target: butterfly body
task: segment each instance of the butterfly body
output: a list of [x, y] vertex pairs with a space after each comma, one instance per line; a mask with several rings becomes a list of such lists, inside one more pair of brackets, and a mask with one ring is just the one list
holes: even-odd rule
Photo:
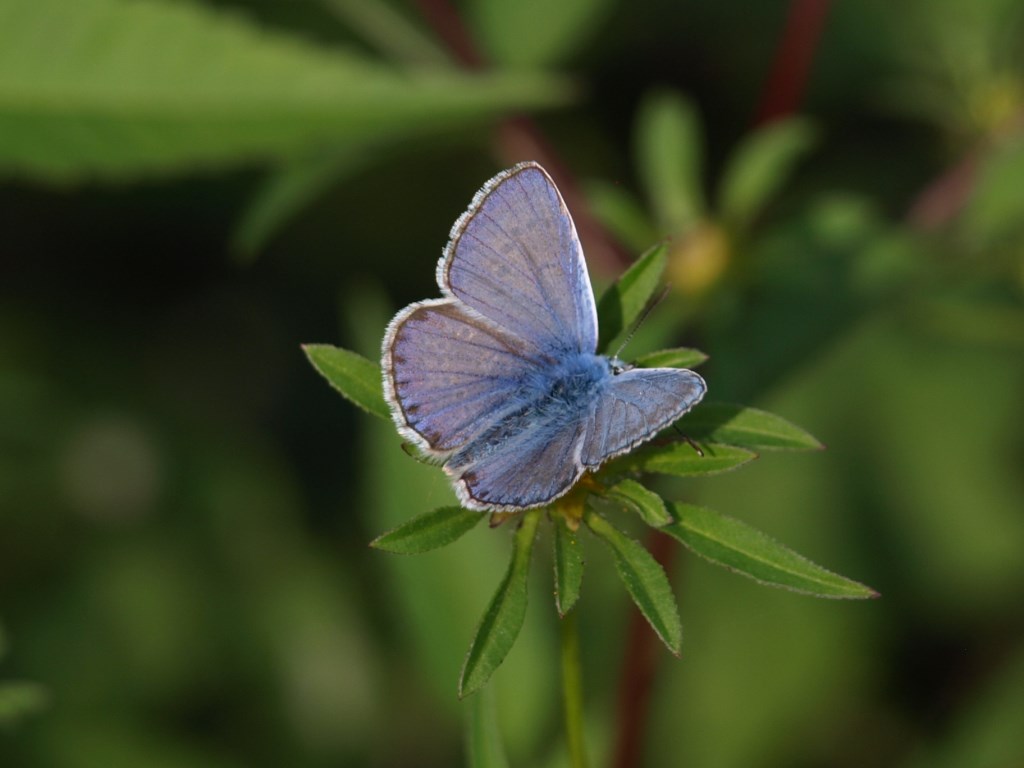
[[441, 460], [464, 507], [485, 510], [515, 510], [546, 504], [564, 494], [588, 470], [650, 438], [699, 402], [706, 388], [699, 375], [684, 369], [633, 369], [597, 352], [597, 318], [592, 290], [573, 222], [554, 184], [540, 166], [527, 162], [496, 176], [478, 193], [468, 211], [457, 221], [436, 273], [444, 298], [414, 303], [395, 315], [385, 336], [382, 355], [385, 394], [400, 432], [428, 454]]

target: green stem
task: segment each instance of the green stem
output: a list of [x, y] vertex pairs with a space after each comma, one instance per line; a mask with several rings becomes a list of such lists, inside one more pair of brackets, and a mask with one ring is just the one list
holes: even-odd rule
[[575, 609], [565, 615], [561, 621], [561, 647], [563, 696], [567, 744], [572, 768], [587, 768], [588, 763], [585, 748], [582, 685], [578, 628]]

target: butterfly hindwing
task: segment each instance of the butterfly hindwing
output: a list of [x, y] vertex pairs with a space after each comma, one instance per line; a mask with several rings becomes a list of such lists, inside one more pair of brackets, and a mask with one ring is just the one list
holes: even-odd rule
[[610, 378], [594, 402], [581, 455], [582, 464], [594, 469], [607, 459], [624, 452], [652, 438], [662, 429], [672, 424], [700, 401], [706, 390], [705, 382], [698, 374], [686, 369], [653, 369], [633, 368]]
[[456, 454], [445, 466], [445, 471], [452, 477], [460, 500], [465, 507], [476, 509], [502, 509], [511, 510], [545, 504], [562, 495], [578, 480], [584, 470], [580, 460], [580, 451], [586, 428], [582, 418], [552, 421], [537, 421], [502, 440], [500, 450], [488, 451], [486, 442], [471, 446], [469, 452]]

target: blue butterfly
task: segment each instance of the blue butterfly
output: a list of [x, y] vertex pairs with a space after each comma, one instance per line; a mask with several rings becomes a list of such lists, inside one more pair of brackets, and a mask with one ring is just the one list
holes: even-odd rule
[[545, 505], [566, 493], [584, 473], [654, 437], [699, 402], [707, 389], [701, 376], [686, 369], [637, 369], [596, 353], [598, 332], [594, 295], [574, 223], [554, 183], [540, 165], [528, 161], [503, 172], [486, 183], [454, 226], [435, 275], [444, 298], [415, 302], [398, 313], [387, 327], [382, 349], [383, 389], [399, 432], [426, 454], [441, 461], [463, 506], [471, 509], [511, 511]]

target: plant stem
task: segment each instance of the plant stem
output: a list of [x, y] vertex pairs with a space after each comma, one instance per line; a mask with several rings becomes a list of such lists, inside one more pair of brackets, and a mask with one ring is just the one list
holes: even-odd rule
[[831, 0], [792, 0], [789, 6], [785, 26], [758, 105], [755, 125], [762, 125], [795, 112], [802, 103], [814, 57], [820, 42]]
[[568, 612], [561, 620], [561, 651], [563, 695], [567, 744], [572, 768], [588, 768], [584, 738], [584, 728], [582, 686], [579, 639], [576, 611], [575, 609]]

